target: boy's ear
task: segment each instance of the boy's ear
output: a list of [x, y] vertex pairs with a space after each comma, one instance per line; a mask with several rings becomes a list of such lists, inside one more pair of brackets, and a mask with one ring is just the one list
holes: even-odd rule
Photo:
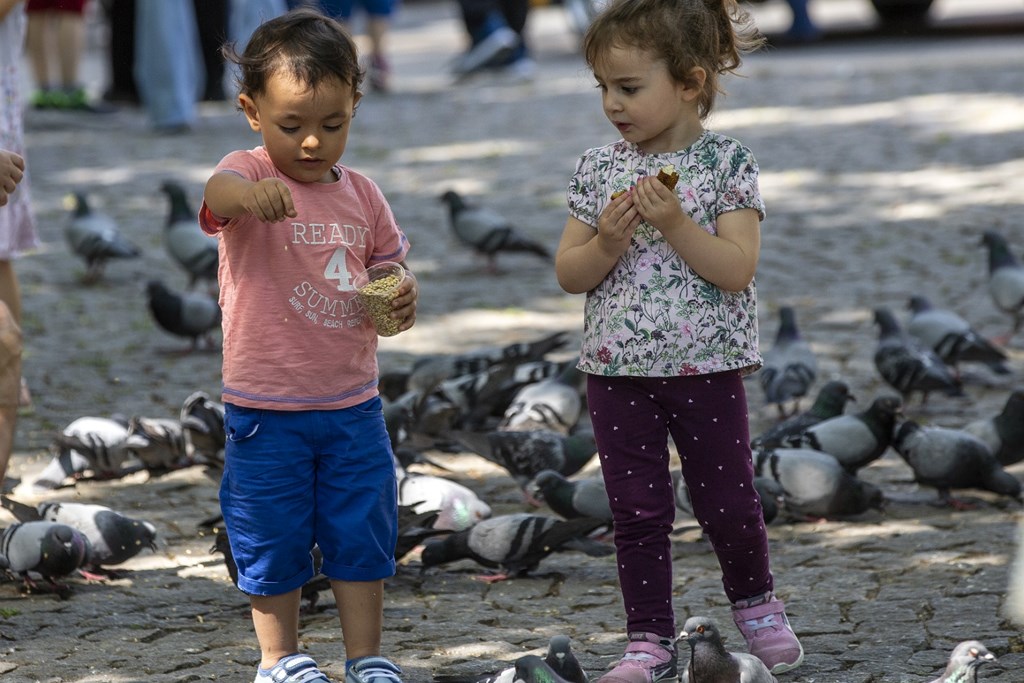
[[249, 123], [251, 129], [255, 132], [260, 132], [261, 129], [258, 109], [250, 96], [243, 93], [238, 96], [239, 105], [243, 111]]

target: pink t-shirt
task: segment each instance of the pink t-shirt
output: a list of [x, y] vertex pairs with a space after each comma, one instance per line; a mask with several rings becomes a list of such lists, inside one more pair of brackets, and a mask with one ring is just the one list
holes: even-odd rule
[[223, 313], [223, 401], [242, 406], [281, 410], [336, 409], [356, 405], [378, 394], [377, 337], [373, 324], [357, 300], [351, 278], [370, 264], [385, 261], [402, 261], [410, 247], [379, 187], [367, 177], [340, 165], [334, 168], [340, 180], [326, 184], [297, 182], [276, 169], [263, 147], [229, 153], [218, 165], [215, 172], [232, 172], [251, 180], [274, 176], [287, 184], [292, 194], [298, 218], [268, 224], [246, 214], [227, 221], [213, 215], [204, 202], [198, 218], [205, 233], [219, 236], [220, 303]]

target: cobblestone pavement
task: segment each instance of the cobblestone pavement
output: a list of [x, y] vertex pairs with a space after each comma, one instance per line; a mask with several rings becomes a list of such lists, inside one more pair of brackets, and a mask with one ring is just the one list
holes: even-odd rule
[[[1002, 230], [1018, 248], [1024, 241], [1024, 71], [1021, 66], [1021, 8], [1012, 6], [990, 34], [876, 39], [854, 27], [846, 39], [750, 56], [742, 78], [730, 78], [710, 126], [744, 140], [759, 158], [768, 210], [759, 276], [763, 338], [770, 344], [779, 305], [791, 304], [821, 360], [821, 378], [844, 378], [864, 405], [886, 389], [873, 367], [872, 307], [883, 304], [902, 314], [909, 294], [928, 292], [935, 303], [956, 309], [986, 334], [1003, 333], [1010, 323], [989, 301], [980, 231]], [[452, 87], [443, 70], [459, 44], [454, 2], [404, 5], [393, 35], [397, 89], [388, 96], [369, 94], [361, 104], [345, 161], [379, 180], [414, 245], [410, 261], [423, 289], [418, 327], [381, 344], [382, 367], [403, 368], [418, 354], [498, 345], [565, 328], [577, 342], [583, 300], [560, 293], [550, 268], [525, 256], [505, 259], [505, 275], [490, 277], [449, 238], [440, 193], [455, 187], [514, 217], [523, 230], [554, 245], [565, 218], [564, 189], [579, 153], [612, 137], [561, 10], [541, 7], [531, 19], [539, 72], [528, 84], [493, 75]], [[218, 390], [218, 354], [167, 354], [180, 343], [155, 329], [144, 307], [143, 282], [156, 275], [181, 288], [185, 279], [165, 261], [159, 232], [167, 207], [158, 185], [169, 176], [183, 181], [195, 202], [213, 165], [228, 150], [258, 142], [229, 105], [206, 105], [195, 131], [178, 137], [157, 137], [134, 109], [101, 116], [30, 111], [28, 121], [32, 181], [44, 247], [18, 263], [25, 298], [26, 372], [36, 403], [21, 416], [13, 474], [28, 479], [49, 460], [45, 449], [56, 430], [84, 414], [172, 417], [191, 390]], [[985, 683], [1024, 681], [1022, 632], [1001, 613], [1019, 506], [976, 491], [961, 492], [979, 505], [959, 512], [927, 504], [935, 492], [917, 488], [898, 456], [891, 452], [862, 472], [891, 499], [885, 511], [843, 521], [778, 520], [769, 527], [777, 586], [807, 652], [805, 665], [781, 680], [810, 683], [913, 683], [937, 677], [957, 641], [980, 638], [1000, 657], [981, 671]], [[71, 599], [20, 595], [16, 583], [0, 583], [0, 677], [5, 683], [251, 680], [258, 655], [244, 596], [233, 589], [210, 538], [198, 535], [195, 523], [217, 511], [215, 484], [195, 468], [150, 481], [140, 474], [115, 482], [90, 482], [57, 492], [58, 498], [101, 502], [156, 523], [160, 549], [129, 561], [123, 577], [104, 584], [74, 579]], [[596, 674], [622, 651], [623, 619], [612, 559], [563, 554], [546, 559], [531, 576], [490, 585], [474, 579], [481, 569], [465, 562], [423, 572], [413, 554], [388, 583], [384, 647], [414, 683], [425, 683], [437, 672], [483, 673], [545, 646], [551, 634], [567, 633], [587, 670]], [[67, 190], [84, 188], [146, 251], [139, 260], [112, 264], [102, 284], [85, 288], [61, 238]], [[680, 516], [674, 544], [677, 617], [705, 612], [721, 622], [731, 647], [739, 648], [712, 553], [690, 520]], [[956, 425], [997, 412], [1024, 368], [1024, 339], [1011, 343], [1011, 377], [987, 376], [972, 368], [964, 400], [939, 397], [908, 409], [909, 417], [935, 424]], [[472, 454], [435, 454], [501, 513], [521, 509], [519, 493], [503, 473]], [[322, 610], [302, 618], [302, 644], [336, 681], [343, 675], [343, 649], [332, 599], [324, 595]], [[754, 382], [748, 388], [755, 434], [775, 419]], [[97, 46], [89, 53], [90, 87], [102, 87]], [[778, 8], [769, 2], [757, 15], [778, 23]]]

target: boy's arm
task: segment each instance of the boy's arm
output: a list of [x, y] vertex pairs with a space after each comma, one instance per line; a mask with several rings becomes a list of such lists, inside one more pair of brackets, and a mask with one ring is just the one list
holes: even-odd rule
[[207, 206], [213, 214], [221, 218], [230, 219], [249, 213], [264, 222], [277, 222], [297, 215], [289, 188], [284, 182], [277, 178], [264, 178], [257, 181], [251, 181], [231, 171], [222, 171], [212, 175], [205, 186], [204, 197]]

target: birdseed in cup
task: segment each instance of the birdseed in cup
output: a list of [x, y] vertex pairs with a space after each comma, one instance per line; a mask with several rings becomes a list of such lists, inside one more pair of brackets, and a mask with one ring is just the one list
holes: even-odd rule
[[398, 333], [399, 321], [390, 318], [391, 304], [398, 293], [398, 289], [404, 277], [405, 270], [400, 264], [392, 262], [383, 262], [370, 267], [366, 271], [355, 276], [354, 283], [361, 303], [371, 318], [380, 336], [388, 337]]

